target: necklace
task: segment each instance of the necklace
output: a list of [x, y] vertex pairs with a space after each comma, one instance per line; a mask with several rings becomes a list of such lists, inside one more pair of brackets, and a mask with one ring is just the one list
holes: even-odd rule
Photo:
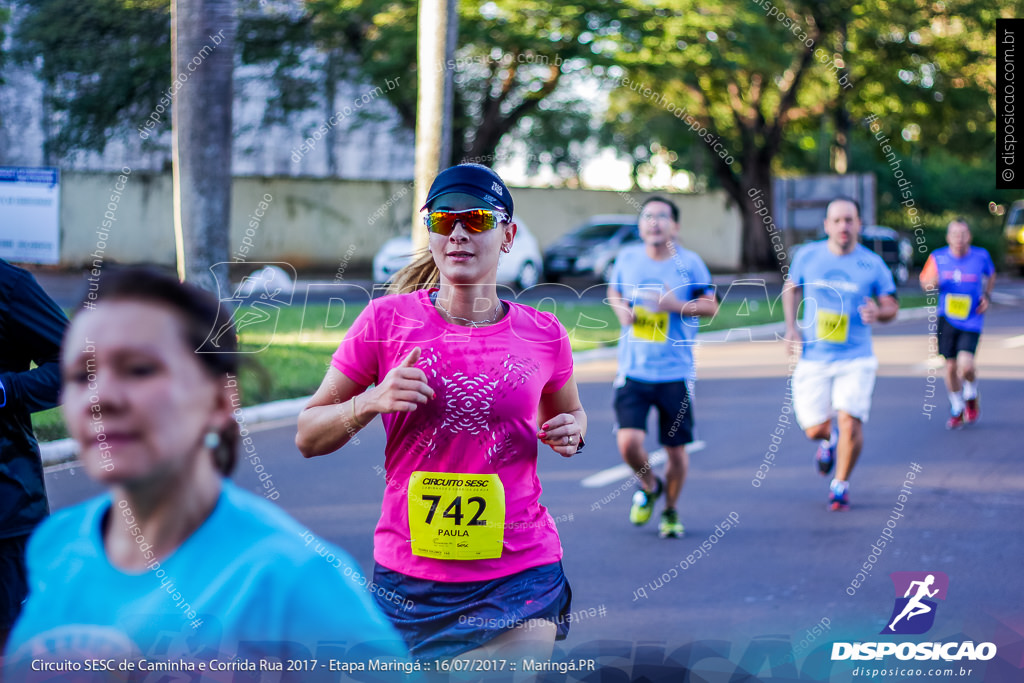
[[465, 325], [473, 327], [480, 327], [492, 324], [497, 321], [503, 311], [503, 307], [500, 301], [496, 307], [493, 314], [489, 319], [482, 321], [476, 321], [466, 318], [454, 315], [443, 306], [435, 294], [432, 298], [435, 305], [452, 321], [458, 321]]

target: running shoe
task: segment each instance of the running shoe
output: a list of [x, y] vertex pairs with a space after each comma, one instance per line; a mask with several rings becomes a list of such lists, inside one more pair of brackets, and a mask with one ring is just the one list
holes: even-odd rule
[[678, 512], [674, 509], [664, 510], [661, 516], [659, 527], [659, 534], [661, 538], [681, 538], [684, 534], [684, 527], [680, 522], [678, 518]]
[[832, 511], [849, 510], [848, 482], [837, 482], [834, 479], [830, 487], [829, 508]]
[[965, 424], [964, 415], [964, 411], [950, 417], [945, 424], [947, 430], [957, 430], [962, 428]]
[[965, 403], [964, 420], [966, 424], [973, 424], [979, 419], [979, 402], [977, 397], [970, 399], [966, 399]]
[[835, 461], [836, 444], [822, 441], [819, 444], [815, 457], [815, 459], [819, 473], [823, 476], [827, 476], [832, 471]]
[[629, 517], [632, 524], [639, 526], [645, 524], [650, 520], [656, 499], [661, 495], [663, 488], [661, 480], [655, 477], [656, 483], [656, 487], [654, 493], [648, 493], [641, 488], [634, 493]]

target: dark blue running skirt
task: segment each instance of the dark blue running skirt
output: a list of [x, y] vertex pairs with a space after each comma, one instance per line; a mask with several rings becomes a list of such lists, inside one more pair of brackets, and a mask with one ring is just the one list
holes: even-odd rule
[[[494, 580], [475, 582], [441, 582], [411, 577], [375, 564], [374, 581], [379, 588], [374, 593], [378, 605], [405, 641], [415, 659], [449, 658], [477, 648], [505, 632], [534, 619], [552, 620], [557, 626], [556, 640], [564, 640], [568, 633], [571, 602], [571, 590], [560, 561]], [[385, 600], [382, 596], [388, 593], [401, 596], [401, 601]]]

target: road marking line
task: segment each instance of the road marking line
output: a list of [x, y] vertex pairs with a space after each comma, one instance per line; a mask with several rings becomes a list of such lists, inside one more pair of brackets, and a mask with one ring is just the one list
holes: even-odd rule
[[993, 292], [991, 295], [991, 300], [998, 303], [1013, 305], [1017, 303], [1019, 298], [1017, 296], [1002, 292]]
[[1003, 341], [1003, 348], [1017, 348], [1024, 347], [1024, 335], [1020, 335], [1008, 338]]
[[[627, 478], [633, 475], [633, 469], [624, 463], [590, 475], [582, 480], [582, 486], [588, 488], [595, 488], [605, 486]], [[662, 465], [667, 459], [667, 453], [662, 447], [649, 455], [649, 462], [652, 467]], [[687, 445], [687, 453], [693, 453], [703, 450], [706, 446], [705, 441], [696, 441]]]

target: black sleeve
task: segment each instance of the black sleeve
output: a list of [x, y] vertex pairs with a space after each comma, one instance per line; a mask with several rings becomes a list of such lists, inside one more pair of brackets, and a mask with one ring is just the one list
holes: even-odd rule
[[[3, 353], [13, 353], [24, 358], [25, 370], [1, 372], [0, 377], [6, 396], [6, 407], [22, 406], [32, 413], [58, 406], [60, 383], [60, 370], [59, 365], [61, 344], [68, 320], [63, 311], [44, 291], [29, 272], [20, 271], [9, 289], [7, 316], [8, 344]], [[33, 361], [37, 367], [28, 370], [28, 361]]]

